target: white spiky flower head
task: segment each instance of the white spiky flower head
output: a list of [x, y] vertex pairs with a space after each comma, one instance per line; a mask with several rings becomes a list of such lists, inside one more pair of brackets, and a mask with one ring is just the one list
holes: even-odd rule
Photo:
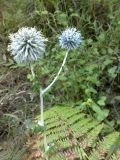
[[30, 27], [23, 27], [19, 29], [18, 32], [14, 33], [9, 35], [10, 43], [8, 46], [8, 50], [11, 54], [16, 62], [19, 63], [29, 63], [37, 61], [38, 59], [42, 57], [45, 51], [45, 46], [44, 42], [47, 41], [41, 33], [39, 30], [38, 32], [34, 26], [34, 28]]
[[75, 48], [79, 47], [79, 46], [81, 43], [83, 39], [80, 32], [78, 31], [76, 30], [78, 29], [71, 27], [73, 28], [68, 28], [62, 32], [62, 33], [59, 37], [59, 42], [61, 47], [64, 48], [71, 50], [75, 49]]

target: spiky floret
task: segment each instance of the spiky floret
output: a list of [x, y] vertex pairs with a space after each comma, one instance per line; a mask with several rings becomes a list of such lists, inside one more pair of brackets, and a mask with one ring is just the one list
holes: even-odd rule
[[45, 45], [44, 43], [46, 40], [42, 34], [41, 33], [41, 32], [36, 30], [36, 28], [28, 27], [23, 27], [19, 29], [18, 32], [14, 33], [9, 35], [10, 43], [8, 46], [8, 50], [13, 56], [14, 60], [18, 63], [29, 63], [37, 61], [38, 59], [42, 57], [45, 51]]
[[78, 29], [75, 28], [67, 28], [66, 30], [62, 32], [62, 33], [59, 37], [59, 42], [61, 47], [64, 48], [71, 50], [76, 48], [79, 47], [80, 43], [81, 44], [83, 38], [82, 37], [80, 32], [76, 30]]

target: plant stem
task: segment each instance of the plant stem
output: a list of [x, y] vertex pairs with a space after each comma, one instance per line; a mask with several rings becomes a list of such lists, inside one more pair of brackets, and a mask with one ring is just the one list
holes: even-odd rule
[[[43, 106], [43, 97], [42, 90], [40, 87], [40, 113], [41, 121], [40, 122], [41, 126], [45, 127], [44, 126], [44, 116], [43, 111], [44, 113]], [[44, 147], [46, 153], [48, 149], [46, 134], [44, 132]], [[33, 78], [34, 80], [35, 76], [33, 65], [30, 65], [31, 71]], [[46, 156], [45, 159], [48, 160], [48, 156]]]
[[30, 64], [31, 72], [34, 80], [35, 77], [34, 68], [32, 64]]
[[44, 126], [44, 116], [43, 111], [44, 113], [43, 106], [43, 98], [42, 89], [40, 87], [40, 115], [41, 119], [40, 123], [41, 121], [41, 126]]
[[[44, 126], [44, 114], [43, 101], [43, 97], [42, 88], [40, 88], [40, 118], [41, 116], [40, 124], [43, 128]], [[44, 148], [46, 153], [48, 148], [47, 141], [46, 135], [44, 130]], [[48, 156], [46, 155], [45, 159], [46, 157], [46, 160], [48, 160]]]
[[[44, 145], [45, 151], [46, 153], [48, 149], [47, 140], [46, 134], [44, 132]], [[46, 155], [45, 159], [46, 157], [46, 160], [48, 160], [48, 156]]]
[[65, 55], [63, 62], [57, 74], [51, 83], [44, 89], [43, 90], [42, 92], [43, 94], [47, 92], [52, 86], [56, 81], [58, 78], [62, 70], [62, 69], [64, 66], [66, 62], [67, 57], [69, 52], [69, 50], [68, 50]]
[[[69, 50], [68, 50], [65, 55], [64, 59], [60, 68], [58, 72], [53, 80], [49, 85], [47, 85], [49, 86], [44, 89], [40, 88], [40, 119], [41, 117], [40, 122], [39, 124], [44, 127], [44, 108], [43, 104], [44, 106], [43, 101], [43, 97], [44, 93], [45, 93], [51, 88], [58, 78], [66, 62], [67, 57], [69, 52]], [[45, 130], [44, 133], [44, 148], [46, 153], [48, 151], [48, 147], [49, 147], [47, 143], [47, 140]], [[33, 69], [31, 66], [31, 71], [33, 74], [31, 75], [34, 75]], [[48, 156], [46, 154], [46, 160], [48, 160]]]

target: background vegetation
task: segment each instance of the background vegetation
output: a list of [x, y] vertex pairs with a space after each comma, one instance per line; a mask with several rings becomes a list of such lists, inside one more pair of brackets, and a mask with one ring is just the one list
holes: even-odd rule
[[[69, 54], [68, 60], [63, 72], [60, 77], [59, 80], [46, 97], [46, 108], [50, 108], [56, 104], [64, 104], [81, 109], [86, 114], [88, 114], [97, 121], [103, 121], [108, 127], [102, 131], [102, 135], [105, 135], [115, 130], [119, 131], [120, 125], [120, 49], [120, 0], [44, 0], [0, 0], [0, 79], [0, 115], [1, 118], [0, 123], [0, 135], [1, 139], [14, 139], [22, 145], [24, 141], [24, 133], [25, 129], [24, 124], [25, 120], [29, 118], [35, 118], [36, 113], [38, 113], [39, 97], [37, 93], [39, 86], [39, 81], [42, 86], [46, 86], [51, 81], [62, 62], [64, 55], [64, 51], [61, 50], [58, 44], [58, 35], [68, 26], [72, 26], [80, 30], [84, 38], [84, 41], [80, 48]], [[46, 46], [46, 51], [44, 59], [35, 65], [37, 76], [34, 83], [33, 83], [27, 67], [20, 66], [16, 65], [12, 58], [7, 51], [8, 39], [9, 34], [17, 31], [21, 26], [28, 26], [32, 27], [36, 26], [37, 29], [42, 31], [43, 33], [49, 40]], [[4, 146], [8, 146], [5, 143]], [[22, 135], [20, 139], [20, 134]]]

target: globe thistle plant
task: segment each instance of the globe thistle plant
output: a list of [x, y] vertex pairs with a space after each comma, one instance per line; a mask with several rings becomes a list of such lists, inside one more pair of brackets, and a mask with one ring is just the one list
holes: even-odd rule
[[36, 30], [36, 28], [25, 27], [18, 29], [18, 32], [14, 33], [9, 35], [10, 43], [8, 46], [8, 50], [11, 54], [16, 62], [19, 63], [31, 63], [36, 61], [43, 56], [43, 55], [45, 51], [45, 45], [44, 43], [46, 40], [41, 33], [41, 32]]
[[72, 50], [78, 47], [79, 47], [79, 46], [82, 41], [81, 33], [79, 31], [78, 32], [76, 28], [68, 28], [64, 31], [63, 31], [59, 38], [59, 42], [61, 47], [69, 50]]
[[[45, 46], [44, 42], [47, 40], [42, 36], [41, 32], [36, 30], [35, 28], [24, 27], [20, 29], [19, 29], [17, 33], [12, 34], [11, 33], [9, 37], [10, 39], [10, 43], [8, 46], [8, 52], [9, 50], [12, 56], [13, 54], [14, 60], [18, 63], [31, 63], [36, 61], [43, 56], [43, 54], [45, 51]], [[61, 48], [63, 48], [67, 49], [66, 53], [63, 60], [62, 64], [56, 75], [51, 83], [45, 88], [44, 89], [40, 88], [40, 119], [38, 123], [39, 126], [44, 128], [44, 108], [43, 97], [46, 92], [50, 89], [57, 80], [66, 62], [69, 51], [75, 49], [80, 45], [82, 41], [82, 37], [80, 32], [75, 29], [77, 28], [67, 28], [66, 30], [62, 32], [62, 33], [59, 37], [59, 41]], [[49, 149], [49, 147], [47, 144], [47, 140], [45, 130], [44, 133], [44, 145], [45, 151], [46, 153]], [[31, 70], [33, 77], [35, 77], [35, 74], [32, 65]], [[48, 160], [48, 156], [45, 156], [46, 160]]]

